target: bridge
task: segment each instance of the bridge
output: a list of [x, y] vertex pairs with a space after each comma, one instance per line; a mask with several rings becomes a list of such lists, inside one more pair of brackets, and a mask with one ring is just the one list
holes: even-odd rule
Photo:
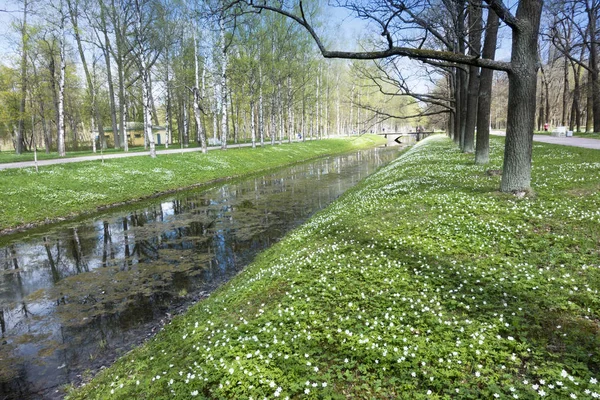
[[385, 137], [388, 141], [387, 145], [395, 145], [408, 144], [412, 143], [417, 142], [435, 133], [436, 132], [430, 131], [423, 131], [419, 132], [386, 132], [374, 133]]

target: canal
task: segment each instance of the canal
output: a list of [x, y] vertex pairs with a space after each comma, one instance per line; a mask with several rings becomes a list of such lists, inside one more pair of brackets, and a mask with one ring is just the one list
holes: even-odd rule
[[212, 187], [187, 191], [79, 220], [26, 233], [4, 237], [0, 245], [0, 399], [62, 398], [66, 384], [78, 384], [103, 367], [109, 365], [119, 356], [151, 337], [174, 316], [208, 295], [250, 263], [257, 253], [271, 246], [317, 211], [325, 207], [352, 186], [398, 156], [398, 146], [357, 152], [318, 160], [285, 168], [259, 176], [221, 183]]

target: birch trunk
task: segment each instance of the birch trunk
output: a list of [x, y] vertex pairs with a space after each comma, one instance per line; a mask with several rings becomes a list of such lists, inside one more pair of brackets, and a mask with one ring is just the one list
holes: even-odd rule
[[250, 116], [251, 122], [251, 136], [252, 148], [256, 148], [256, 136], [255, 115], [255, 106], [254, 101], [250, 100], [250, 106], [251, 118]]
[[292, 114], [293, 99], [292, 98], [292, 81], [291, 76], [288, 76], [287, 81], [287, 98], [288, 102], [287, 106], [288, 110], [287, 109], [288, 115], [288, 142], [291, 143], [294, 130]]
[[213, 113], [213, 139], [216, 141], [219, 135], [218, 134], [218, 99], [219, 101], [218, 89], [217, 85], [215, 82], [213, 89], [214, 98]]
[[141, 8], [138, 0], [135, 1], [136, 9], [136, 35], [140, 49], [139, 59], [140, 71], [142, 79], [142, 94], [143, 108], [144, 134], [148, 141], [150, 149], [150, 156], [155, 159], [156, 153], [154, 137], [152, 127], [152, 117], [151, 112], [152, 108], [151, 99], [151, 92], [150, 73], [145, 56], [142, 42], [140, 36], [142, 32], [143, 21]]
[[[114, 145], [115, 149], [120, 149], [120, 142], [118, 129], [117, 125], [116, 108], [114, 88], [111, 65], [110, 54], [110, 42], [106, 20], [105, 9], [102, 5], [100, 8], [100, 16], [103, 26], [101, 27], [104, 37], [104, 41], [105, 45], [101, 48], [104, 56], [106, 67], [108, 90], [109, 88], [109, 97], [112, 128], [114, 140]], [[104, 131], [99, 132], [102, 148], [106, 150], [106, 142], [104, 136]]]
[[[201, 96], [199, 86], [200, 81], [199, 78], [198, 52], [197, 51], [198, 46], [197, 43], [196, 32], [194, 32], [194, 51], [195, 73], [195, 86], [193, 89], [194, 101], [193, 105], [198, 134], [200, 141], [202, 153], [206, 153], [207, 151], [206, 135], [203, 129], [201, 118], [201, 110], [200, 106]], [[204, 80], [204, 74], [203, 77]]]
[[316, 136], [318, 140], [320, 137], [320, 66], [319, 69], [317, 73], [316, 82], [316, 103], [315, 107], [316, 117]]
[[[65, 126], [64, 103], [65, 79], [66, 65], [65, 42], [65, 36], [64, 19], [61, 15], [61, 29], [59, 45], [60, 49], [60, 63], [59, 80], [58, 84], [59, 88], [58, 97], [58, 120], [57, 124], [58, 132], [58, 152], [60, 157], [64, 157], [66, 155], [65, 142]], [[61, 13], [62, 15], [62, 2], [61, 4]]]
[[260, 61], [260, 50], [259, 53], [259, 79], [258, 83], [259, 89], [259, 127], [258, 127], [260, 143], [261, 147], [265, 146], [264, 145], [264, 116], [263, 103], [262, 80], [262, 67]]
[[220, 84], [221, 94], [221, 149], [223, 150], [227, 149], [228, 129], [227, 119], [228, 117], [228, 110], [227, 93], [228, 95], [226, 73], [228, 61], [227, 48], [225, 40], [225, 34], [224, 19], [222, 15], [219, 20], [220, 36], [222, 57], [221, 58], [221, 74], [220, 78], [221, 80]]

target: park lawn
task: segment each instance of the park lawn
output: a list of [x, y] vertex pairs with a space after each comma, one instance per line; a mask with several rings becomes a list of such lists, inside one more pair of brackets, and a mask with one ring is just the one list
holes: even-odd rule
[[231, 177], [246, 175], [323, 156], [342, 153], [384, 144], [386, 139], [373, 135], [365, 135], [359, 137], [331, 139], [253, 148], [238, 148], [225, 151], [211, 151], [205, 154], [198, 152], [180, 154], [160, 155], [155, 159], [148, 157], [136, 157], [86, 162], [40, 167], [38, 174], [34, 168], [0, 170], [0, 231], [68, 218], [95, 211], [106, 206], [133, 201], [162, 193]]
[[[74, 158], [88, 156], [97, 156], [120, 153], [125, 153], [123, 149], [119, 149], [109, 148], [102, 151], [99, 149], [94, 153], [89, 146], [82, 146], [82, 150], [68, 150], [66, 153], [66, 158]], [[28, 151], [21, 154], [16, 154], [15, 151], [2, 151], [0, 154], [0, 164], [6, 163], [34, 161], [36, 155], [35, 155], [33, 151]], [[55, 150], [47, 154], [43, 149], [38, 149], [37, 154], [37, 160], [59, 159], [61, 158]], [[149, 149], [142, 146], [130, 146], [127, 151], [130, 153], [149, 152]], [[240, 140], [236, 142], [232, 140], [228, 140], [228, 144], [231, 146], [244, 143], [250, 143], [250, 140]], [[195, 142], [191, 142], [184, 148], [200, 148], [199, 144]], [[181, 148], [179, 143], [170, 144], [168, 148], [170, 150]], [[155, 146], [157, 151], [167, 149], [164, 144]]]
[[462, 154], [449, 139], [437, 136], [425, 140], [351, 190], [257, 258], [244, 272], [170, 323], [154, 339], [127, 354], [80, 389], [71, 392], [69, 399], [314, 398], [492, 399], [497, 398], [538, 399], [599, 398], [600, 388], [600, 254], [600, 168], [599, 151], [534, 143], [533, 195], [522, 199], [498, 192], [500, 176], [487, 176], [486, 169], [500, 169], [504, 138], [491, 138], [492, 162], [485, 167], [472, 164], [473, 155]]
[[[8, 163], [19, 162], [34, 161], [36, 154], [32, 151], [28, 151], [21, 154], [17, 154], [13, 151], [4, 151], [0, 153], [0, 163]], [[122, 149], [109, 148], [101, 152], [99, 148], [95, 154], [92, 150], [86, 148], [82, 150], [77, 150], [67, 151], [66, 158], [89, 156], [99, 156], [103, 154], [125, 153]], [[60, 159], [56, 151], [47, 154], [44, 150], [37, 150], [37, 160]], [[141, 146], [137, 147], [131, 147], [127, 150], [130, 152], [138, 152], [149, 151]], [[164, 145], [157, 145], [155, 149], [160, 150], [165, 149]]]

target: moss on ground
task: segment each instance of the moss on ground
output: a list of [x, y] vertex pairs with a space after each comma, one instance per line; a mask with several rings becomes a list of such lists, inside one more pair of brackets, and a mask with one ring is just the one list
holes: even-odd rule
[[600, 254], [600, 207], [598, 151], [539, 144], [534, 145], [533, 183], [537, 194], [521, 199], [497, 192], [500, 176], [488, 176], [484, 170], [500, 168], [503, 139], [492, 138], [492, 163], [485, 167], [473, 165], [472, 156], [460, 153], [449, 139], [435, 137], [427, 139], [369, 178], [264, 253], [240, 275], [174, 321], [146, 345], [127, 354], [84, 387], [69, 394], [71, 399], [119, 398], [123, 399], [204, 398], [402, 398], [406, 399], [593, 398], [600, 397]]

